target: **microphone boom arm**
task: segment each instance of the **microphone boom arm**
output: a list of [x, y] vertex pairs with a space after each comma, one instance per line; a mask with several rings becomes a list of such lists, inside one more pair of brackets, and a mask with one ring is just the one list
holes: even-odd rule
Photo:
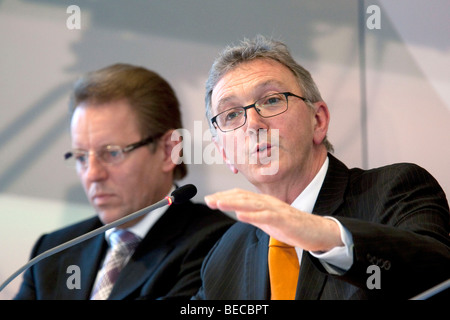
[[123, 224], [140, 216], [152, 210], [168, 205], [172, 204], [174, 201], [174, 196], [168, 196], [156, 203], [110, 223], [89, 232], [80, 236], [55, 247], [44, 252], [35, 257], [19, 269], [6, 280], [0, 287], [0, 292], [15, 278], [22, 272], [38, 262], [49, 256], [59, 252], [97, 235], [102, 233], [107, 230], [117, 226]]

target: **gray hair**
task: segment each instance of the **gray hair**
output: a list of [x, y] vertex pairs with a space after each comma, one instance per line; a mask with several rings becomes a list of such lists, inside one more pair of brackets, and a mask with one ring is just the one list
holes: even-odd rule
[[[282, 64], [292, 71], [302, 89], [303, 96], [308, 100], [307, 105], [313, 108], [312, 103], [322, 101], [321, 95], [309, 71], [304, 68], [295, 61], [291, 55], [286, 45], [282, 42], [267, 38], [261, 35], [257, 35], [253, 40], [245, 39], [235, 46], [227, 46], [219, 55], [214, 62], [210, 70], [206, 85], [205, 106], [206, 104], [206, 117], [211, 131], [214, 136], [216, 135], [216, 130], [210, 122], [212, 117], [211, 98], [213, 90], [221, 78], [227, 73], [242, 63], [258, 59], [272, 59]], [[329, 152], [333, 152], [333, 147], [326, 137], [323, 142]]]

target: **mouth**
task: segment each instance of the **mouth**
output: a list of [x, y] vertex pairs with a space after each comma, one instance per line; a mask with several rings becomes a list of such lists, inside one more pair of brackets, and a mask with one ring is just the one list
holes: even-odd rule
[[272, 147], [271, 144], [265, 143], [260, 143], [262, 144], [257, 144], [253, 149], [251, 153], [253, 154], [255, 153], [268, 152], [270, 151]]
[[113, 196], [112, 194], [101, 193], [99, 194], [95, 194], [95, 195], [91, 197], [92, 201], [95, 205], [103, 205], [108, 203]]

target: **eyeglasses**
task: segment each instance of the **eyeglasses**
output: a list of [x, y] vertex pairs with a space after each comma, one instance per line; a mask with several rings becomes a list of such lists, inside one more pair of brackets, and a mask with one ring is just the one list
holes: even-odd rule
[[119, 146], [115, 145], [108, 145], [103, 147], [99, 150], [95, 151], [88, 151], [79, 149], [75, 149], [64, 154], [64, 158], [66, 163], [70, 166], [86, 169], [89, 163], [88, 159], [90, 154], [95, 154], [97, 158], [102, 162], [109, 165], [113, 165], [118, 164], [124, 160], [126, 154], [136, 149], [154, 142], [157, 139], [162, 135], [152, 136], [137, 142], [128, 145], [123, 148]]
[[310, 101], [305, 98], [289, 92], [283, 92], [269, 95], [259, 99], [253, 104], [243, 107], [237, 107], [228, 109], [211, 118], [211, 122], [213, 126], [219, 129], [223, 132], [227, 132], [235, 130], [241, 127], [246, 123], [247, 117], [247, 109], [254, 108], [261, 117], [266, 118], [274, 117], [283, 113], [288, 110], [288, 97], [291, 96], [301, 99], [306, 102]]

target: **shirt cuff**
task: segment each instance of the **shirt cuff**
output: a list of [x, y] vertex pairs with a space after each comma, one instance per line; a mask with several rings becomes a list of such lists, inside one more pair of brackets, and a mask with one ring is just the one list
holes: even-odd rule
[[349, 270], [353, 263], [353, 241], [351, 233], [336, 219], [332, 217], [326, 216], [325, 218], [331, 219], [337, 223], [339, 227], [341, 239], [345, 246], [339, 246], [325, 252], [310, 252], [310, 254], [319, 260], [327, 272], [331, 274], [340, 275], [344, 273]]

